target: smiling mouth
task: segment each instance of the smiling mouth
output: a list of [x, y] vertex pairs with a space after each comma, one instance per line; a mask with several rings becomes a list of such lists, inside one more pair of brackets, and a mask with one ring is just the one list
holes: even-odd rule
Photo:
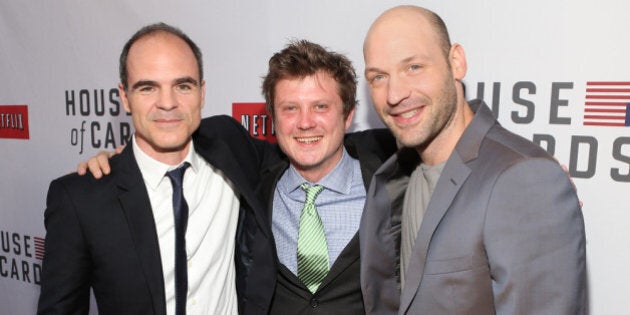
[[320, 136], [315, 136], [311, 137], [297, 137], [295, 138], [298, 142], [306, 144], [310, 144], [318, 141], [322, 139], [324, 137]]
[[152, 117], [152, 120], [158, 122], [177, 122], [183, 120], [183, 118], [178, 116], [165, 116], [161, 117]]
[[397, 115], [400, 117], [406, 119], [410, 118], [417, 114], [420, 110], [419, 109], [415, 109], [415, 110], [410, 111]]

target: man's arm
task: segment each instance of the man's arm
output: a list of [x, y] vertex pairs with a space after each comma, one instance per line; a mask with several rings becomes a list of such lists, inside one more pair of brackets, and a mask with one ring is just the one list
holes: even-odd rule
[[234, 153], [237, 158], [236, 162], [241, 164], [246, 169], [253, 169], [259, 171], [269, 165], [278, 162], [281, 154], [282, 154], [277, 145], [251, 137], [249, 131], [244, 128], [239, 122], [230, 116], [224, 115], [217, 115], [202, 119], [200, 126], [196, 134], [207, 139], [215, 139], [224, 142]]
[[585, 237], [583, 217], [575, 191], [566, 175], [555, 162], [545, 159], [529, 159], [511, 166], [503, 172], [495, 184], [489, 203], [484, 232], [484, 240], [492, 274], [494, 298], [497, 314], [583, 314], [586, 310], [586, 268]]
[[77, 217], [73, 203], [64, 185], [59, 179], [51, 183], [48, 193], [45, 215], [46, 236], [45, 243], [45, 254], [42, 267], [41, 286], [38, 309], [38, 314], [87, 314], [89, 307], [89, 299], [90, 285], [89, 280], [90, 260], [79, 221]]
[[[277, 146], [266, 141], [255, 139], [250, 136], [247, 130], [235, 120], [228, 116], [222, 115], [203, 119], [197, 132], [204, 137], [215, 137], [223, 139], [228, 146], [239, 145], [245, 145], [247, 148], [238, 147], [239, 150], [248, 150], [255, 153], [248, 157], [247, 162], [255, 161], [259, 170], [271, 163], [277, 162], [280, 155], [280, 151]], [[104, 175], [108, 175], [111, 171], [109, 163], [109, 158], [122, 152], [125, 146], [120, 146], [114, 151], [101, 151], [95, 156], [84, 162], [78, 163], [77, 170], [78, 175], [84, 175], [89, 171], [95, 178], [99, 179]]]

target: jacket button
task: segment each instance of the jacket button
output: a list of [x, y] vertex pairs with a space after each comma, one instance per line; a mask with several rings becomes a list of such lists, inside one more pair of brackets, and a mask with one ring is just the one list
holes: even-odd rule
[[319, 303], [319, 302], [316, 298], [312, 298], [314, 299], [311, 299], [310, 304], [312, 308], [314, 308], [318, 307]]

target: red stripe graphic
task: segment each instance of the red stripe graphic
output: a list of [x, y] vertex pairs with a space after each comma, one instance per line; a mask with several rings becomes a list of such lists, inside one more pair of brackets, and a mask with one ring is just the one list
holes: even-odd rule
[[590, 81], [588, 82], [587, 83], [587, 87], [590, 86], [602, 86], [606, 85], [613, 86], [630, 86], [630, 81], [624, 82], [626, 81]]
[[45, 240], [44, 238], [38, 237], [34, 237], [35, 249], [35, 255], [36, 259], [38, 259], [43, 260], [44, 256]]
[[584, 126], [630, 126], [630, 81], [589, 81], [586, 85], [584, 116]]
[[621, 127], [625, 127], [625, 124], [623, 123], [613, 123], [599, 122], [593, 123], [595, 122], [589, 122], [585, 121], [584, 124], [586, 126], [608, 126]]
[[599, 115], [585, 115], [584, 118], [587, 119], [598, 119], [611, 120], [615, 120], [619, 118], [617, 116]]
[[624, 107], [628, 105], [627, 104], [626, 102], [585, 102], [585, 105], [598, 106], [620, 106]]
[[612, 93], [619, 92], [623, 93], [626, 92], [630, 92], [630, 89], [626, 89], [608, 88], [597, 89], [593, 88], [587, 88], [587, 93], [594, 92], [614, 92]]
[[625, 109], [597, 109], [587, 108], [586, 107], [585, 112], [592, 112], [609, 113], [624, 113], [625, 115]]

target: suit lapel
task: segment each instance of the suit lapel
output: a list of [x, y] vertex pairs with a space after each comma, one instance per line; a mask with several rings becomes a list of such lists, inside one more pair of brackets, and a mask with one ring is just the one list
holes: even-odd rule
[[164, 288], [163, 275], [159, 246], [155, 224], [150, 202], [142, 176], [133, 156], [131, 145], [129, 145], [121, 155], [121, 172], [118, 185], [119, 193], [119, 201], [124, 214], [127, 219], [128, 226], [145, 279], [147, 283], [147, 287], [151, 295], [154, 308], [157, 314], [164, 314], [166, 305]]
[[[317, 291], [322, 291], [332, 282], [356, 261], [359, 259], [359, 236], [357, 232], [339, 256], [322, 282]], [[305, 299], [309, 299], [311, 295], [309, 290], [298, 277], [285, 266], [278, 261], [279, 271], [286, 279], [303, 289], [301, 294]]]
[[453, 154], [445, 166], [444, 170], [436, 186], [435, 191], [440, 193], [433, 195], [428, 205], [417, 236], [409, 263], [408, 269], [413, 271], [406, 274], [405, 286], [402, 292], [400, 309], [404, 314], [415, 296], [423, 276], [429, 246], [432, 236], [444, 215], [447, 211], [462, 185], [470, 173], [470, 169], [465, 165], [457, 154]]
[[357, 232], [339, 255], [331, 267], [331, 268], [326, 276], [323, 280], [318, 290], [324, 289], [328, 284], [332, 282], [356, 261], [359, 259], [359, 236]]
[[423, 276], [429, 247], [431, 239], [440, 222], [449, 208], [471, 171], [467, 164], [478, 157], [479, 148], [489, 130], [497, 123], [488, 107], [479, 100], [470, 101], [469, 105], [475, 114], [473, 119], [458, 142], [447, 162], [436, 186], [435, 191], [429, 203], [415, 242], [408, 269], [414, 272], [408, 273], [401, 299], [400, 313], [406, 312], [417, 293]]

